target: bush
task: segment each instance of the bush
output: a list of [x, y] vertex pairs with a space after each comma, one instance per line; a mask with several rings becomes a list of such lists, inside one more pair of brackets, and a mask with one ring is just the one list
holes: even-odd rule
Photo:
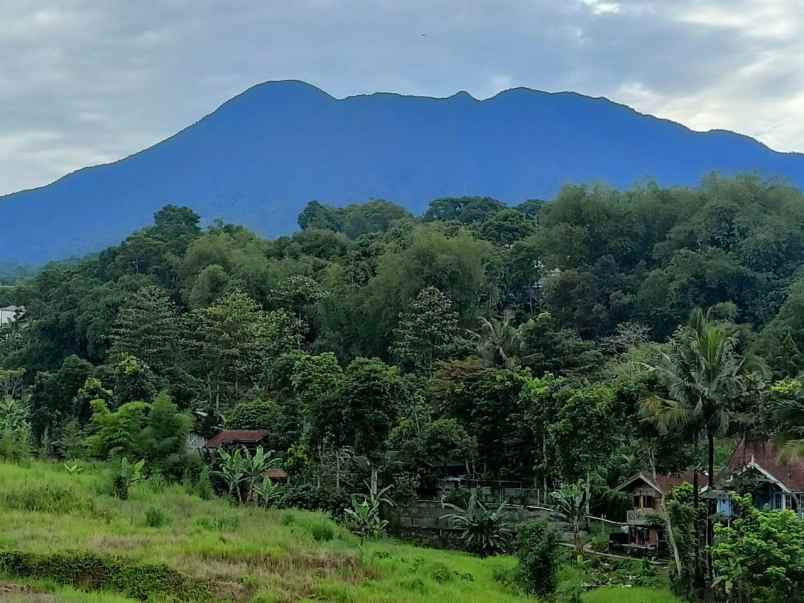
[[146, 511], [146, 526], [154, 528], [161, 528], [169, 523], [169, 516], [159, 509], [152, 507]]
[[208, 588], [203, 582], [194, 580], [163, 564], [138, 564], [119, 558], [102, 556], [84, 552], [68, 552], [49, 554], [27, 553], [16, 551], [1, 551], [0, 556], [0, 572], [18, 577], [50, 580], [88, 590], [113, 590], [132, 598], [144, 601], [155, 595], [161, 595], [184, 601], [204, 601], [212, 599]]
[[282, 497], [275, 506], [282, 508], [296, 508], [313, 511], [322, 511], [330, 514], [334, 519], [339, 520], [344, 517], [344, 509], [351, 506], [351, 498], [344, 492], [326, 488], [319, 488], [309, 484], [303, 484], [286, 488]]
[[450, 508], [455, 512], [444, 515], [441, 519], [447, 520], [452, 526], [461, 530], [461, 538], [465, 551], [478, 554], [482, 557], [503, 553], [509, 550], [512, 531], [509, 526], [504, 501], [495, 509], [489, 509], [478, 499], [476, 490], [472, 490], [468, 505], [464, 508], [448, 503], [444, 503], [444, 508]]
[[308, 524], [309, 530], [313, 538], [318, 542], [328, 542], [334, 539], [336, 532], [335, 527], [331, 522], [323, 519], [313, 521]]
[[555, 530], [543, 521], [531, 521], [521, 526], [518, 531], [516, 541], [516, 555], [519, 561], [519, 580], [528, 593], [539, 595], [549, 595], [555, 591], [558, 581], [558, 572], [560, 560], [559, 543], [559, 536]]
[[276, 426], [279, 412], [276, 403], [270, 400], [255, 400], [238, 403], [226, 417], [226, 425], [228, 429], [270, 429]]

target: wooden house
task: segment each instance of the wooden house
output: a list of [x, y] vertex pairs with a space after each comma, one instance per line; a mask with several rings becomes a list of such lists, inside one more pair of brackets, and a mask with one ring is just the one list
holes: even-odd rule
[[614, 548], [620, 548], [628, 552], [659, 555], [664, 553], [666, 545], [664, 522], [661, 516], [663, 512], [662, 503], [663, 497], [668, 495], [673, 488], [685, 482], [693, 483], [693, 474], [689, 473], [653, 476], [646, 473], [639, 473], [629, 478], [615, 489], [629, 495], [630, 503], [626, 516], [628, 533], [623, 538], [609, 543]]
[[717, 510], [720, 517], [729, 519], [733, 512], [729, 491], [739, 491], [752, 496], [752, 501], [757, 508], [773, 510], [791, 509], [804, 518], [804, 459], [785, 458], [781, 450], [771, 441], [742, 441], [729, 460], [727, 473], [718, 482], [719, 489], [705, 496], [717, 499]]

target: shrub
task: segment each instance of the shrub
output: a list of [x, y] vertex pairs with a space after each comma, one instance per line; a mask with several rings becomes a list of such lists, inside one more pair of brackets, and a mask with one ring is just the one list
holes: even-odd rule
[[48, 554], [31, 553], [15, 551], [1, 551], [0, 556], [0, 572], [24, 578], [46, 579], [88, 590], [113, 590], [124, 594], [129, 597], [144, 601], [155, 595], [161, 595], [184, 601], [205, 601], [211, 598], [208, 587], [202, 582], [194, 580], [163, 564], [138, 564], [121, 558], [102, 556], [86, 552], [68, 552]]
[[112, 478], [112, 492], [115, 497], [121, 500], [127, 500], [130, 486], [142, 480], [145, 461], [141, 460], [135, 463], [130, 463], [126, 457], [123, 457], [115, 468]]
[[161, 528], [169, 523], [169, 516], [159, 509], [152, 507], [146, 510], [146, 526], [154, 528]]
[[334, 539], [336, 531], [334, 525], [330, 522], [322, 519], [314, 521], [309, 524], [309, 530], [313, 538], [318, 542], [328, 542]]
[[519, 580], [528, 593], [539, 595], [549, 595], [555, 591], [558, 580], [558, 572], [560, 560], [559, 545], [560, 540], [556, 531], [543, 521], [531, 521], [521, 526], [518, 531], [516, 541], [516, 555], [519, 561]]
[[296, 508], [313, 511], [322, 511], [328, 513], [338, 521], [344, 517], [344, 509], [351, 506], [351, 499], [345, 492], [323, 487], [317, 487], [311, 484], [303, 484], [285, 488], [281, 498], [275, 506], [282, 508]]
[[512, 532], [508, 526], [504, 502], [497, 508], [493, 510], [486, 507], [477, 497], [477, 493], [473, 489], [468, 505], [464, 508], [444, 502], [445, 507], [453, 509], [453, 513], [441, 516], [461, 531], [461, 539], [466, 551], [478, 554], [482, 557], [505, 552], [508, 548]]

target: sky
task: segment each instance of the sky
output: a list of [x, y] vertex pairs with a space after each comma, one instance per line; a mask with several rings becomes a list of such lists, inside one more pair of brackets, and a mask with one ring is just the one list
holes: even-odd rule
[[0, 194], [42, 185], [80, 167], [116, 160], [168, 137], [252, 85], [268, 80], [303, 79], [338, 97], [382, 91], [445, 97], [464, 89], [477, 98], [485, 98], [517, 85], [554, 92], [569, 90], [626, 103], [640, 111], [679, 121], [696, 130], [723, 128], [751, 135], [779, 151], [804, 151], [804, 2], [798, 0], [197, 0], [0, 0]]

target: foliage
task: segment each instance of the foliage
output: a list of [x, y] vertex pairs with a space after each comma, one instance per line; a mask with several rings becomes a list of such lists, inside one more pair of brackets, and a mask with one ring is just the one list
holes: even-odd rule
[[482, 557], [503, 553], [508, 550], [513, 533], [509, 525], [504, 501], [495, 509], [489, 509], [477, 498], [477, 491], [473, 490], [468, 503], [465, 509], [450, 503], [444, 503], [444, 508], [453, 509], [453, 513], [446, 514], [441, 517], [461, 531], [461, 539], [465, 550], [478, 554]]
[[433, 369], [434, 362], [448, 358], [456, 346], [458, 335], [458, 315], [452, 309], [452, 302], [440, 291], [434, 287], [427, 287], [418, 293], [409, 310], [400, 314], [398, 325], [394, 331], [394, 340], [391, 350], [392, 355], [398, 360], [403, 368], [423, 371], [429, 374]]
[[204, 583], [192, 579], [162, 564], [138, 564], [124, 559], [77, 551], [45, 554], [16, 551], [0, 551], [0, 569], [5, 573], [25, 578], [45, 578], [64, 584], [69, 584], [97, 590], [105, 589], [117, 591], [133, 598], [144, 600], [154, 594], [171, 596], [181, 601], [198, 601], [211, 600], [211, 595]]
[[536, 521], [531, 521], [518, 527], [516, 535], [515, 552], [519, 562], [519, 578], [528, 593], [540, 596], [549, 595], [555, 590], [558, 580], [558, 571], [560, 559], [559, 546], [560, 538], [553, 528], [544, 522]]
[[711, 550], [717, 579], [714, 585], [729, 601], [765, 601], [769, 603], [779, 603], [796, 599], [804, 588], [804, 521], [791, 510], [777, 511], [762, 511], [753, 507], [750, 497], [738, 497], [735, 502], [740, 514], [727, 526], [716, 526], [716, 541]]
[[382, 536], [388, 523], [382, 516], [382, 505], [392, 506], [396, 504], [386, 495], [394, 486], [390, 485], [380, 488], [378, 478], [378, 471], [372, 468], [370, 481], [366, 485], [369, 491], [365, 494], [352, 496], [351, 507], [343, 509], [346, 521], [350, 526], [361, 538], [361, 543], [368, 539], [376, 539]]
[[127, 500], [129, 496], [129, 492], [132, 485], [143, 480], [143, 471], [145, 463], [144, 458], [131, 464], [124, 455], [115, 468], [112, 479], [113, 481], [112, 486], [113, 494], [118, 498], [122, 500]]
[[552, 498], [558, 511], [569, 525], [572, 532], [576, 555], [583, 555], [583, 542], [581, 538], [581, 532], [586, 521], [586, 512], [587, 492], [583, 480], [576, 483], [565, 484], [558, 490], [551, 493]]

